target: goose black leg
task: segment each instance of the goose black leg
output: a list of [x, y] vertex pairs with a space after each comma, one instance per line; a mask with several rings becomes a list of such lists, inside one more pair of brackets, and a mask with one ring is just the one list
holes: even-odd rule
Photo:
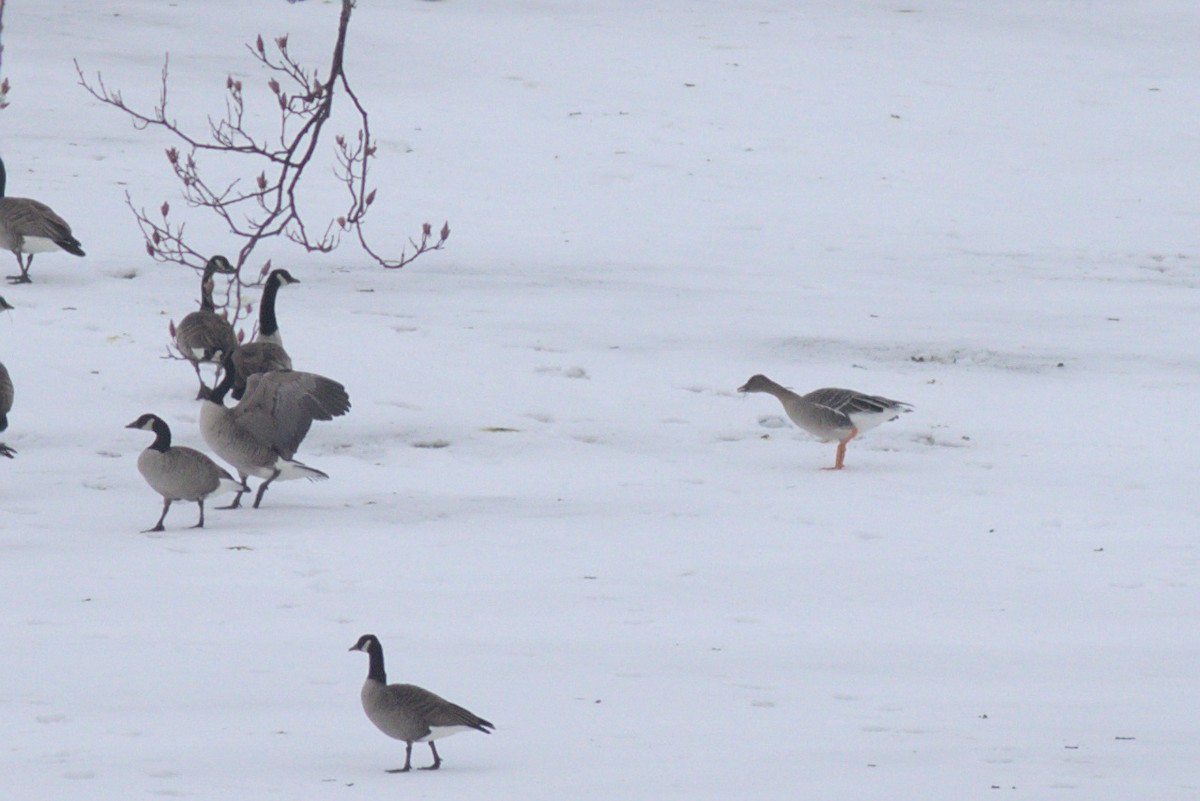
[[162, 514], [154, 527], [143, 531], [142, 533], [160, 532], [165, 530], [164, 527], [164, 522], [172, 502], [170, 499], [164, 499], [164, 502]]
[[199, 507], [199, 520], [192, 528], [204, 528], [204, 500], [200, 498], [197, 502]]
[[20, 254], [17, 254], [18, 263], [21, 270], [21, 275], [11, 275], [7, 277], [8, 282], [12, 284], [31, 283], [31, 279], [29, 275], [29, 270], [31, 266], [33, 254], [29, 254], [27, 260], [23, 260]]
[[220, 509], [239, 509], [242, 495], [249, 491], [246, 475], [239, 472], [239, 476], [243, 489], [241, 489], [236, 493], [233, 501], [228, 505], [221, 507], [216, 507]]
[[423, 770], [435, 770], [440, 769], [441, 761], [433, 741], [431, 740], [429, 743], [434, 760], [432, 765], [420, 769]]
[[390, 769], [386, 771], [389, 773], [401, 773], [410, 771], [411, 767], [411, 759], [412, 743], [407, 741], [406, 746], [406, 759], [404, 767], [399, 769]]
[[257, 491], [253, 505], [253, 508], [259, 508], [262, 499], [265, 492], [271, 483], [280, 475], [281, 471], [277, 468], [270, 477], [262, 483]]

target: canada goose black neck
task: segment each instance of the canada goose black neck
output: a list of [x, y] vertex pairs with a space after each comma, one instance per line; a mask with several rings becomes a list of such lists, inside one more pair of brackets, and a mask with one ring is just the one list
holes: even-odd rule
[[279, 328], [275, 311], [276, 296], [283, 282], [280, 275], [280, 271], [272, 271], [266, 283], [260, 303], [259, 333], [263, 336], [271, 336], [278, 332]]
[[215, 306], [212, 295], [215, 284], [210, 272], [206, 270], [201, 287], [201, 310], [211, 312], [215, 312]]
[[131, 429], [152, 430], [156, 436], [149, 448], [164, 453], [171, 448], [171, 433], [168, 424], [162, 419], [156, 415], [147, 413], [142, 415], [136, 420], [125, 427]]
[[208, 390], [206, 399], [220, 406], [224, 406], [224, 400], [225, 396], [232, 388], [236, 379], [237, 372], [233, 361], [232, 354], [224, 354], [222, 361], [223, 374], [221, 382], [216, 385], [210, 390]]
[[6, 169], [2, 159], [0, 159], [0, 197], [5, 197], [6, 177]]
[[386, 685], [386, 677], [383, 650], [378, 638], [370, 634], [361, 636], [358, 642], [350, 650], [365, 651], [369, 657], [369, 665], [368, 680], [374, 680]]
[[156, 435], [155, 439], [149, 447], [160, 452], [165, 453], [171, 448], [171, 433], [168, 424], [161, 419], [157, 417], [153, 419], [151, 429]]

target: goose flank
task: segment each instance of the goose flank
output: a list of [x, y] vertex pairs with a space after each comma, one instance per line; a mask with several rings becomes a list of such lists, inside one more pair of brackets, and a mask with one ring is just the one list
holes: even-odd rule
[[368, 675], [362, 687], [361, 700], [366, 715], [384, 734], [407, 743], [405, 762], [403, 768], [388, 770], [389, 774], [404, 772], [411, 770], [411, 756], [413, 744], [417, 742], [429, 743], [434, 761], [424, 770], [436, 770], [442, 764], [434, 740], [464, 731], [474, 730], [489, 734], [495, 725], [464, 708], [420, 687], [409, 684], [387, 684], [382, 646], [378, 638], [371, 634], [365, 634], [348, 650], [366, 652], [370, 658]]

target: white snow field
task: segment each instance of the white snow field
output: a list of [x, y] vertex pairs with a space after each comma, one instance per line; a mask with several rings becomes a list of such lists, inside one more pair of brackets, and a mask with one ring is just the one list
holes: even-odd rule
[[[169, 51], [172, 112], [194, 129], [222, 110], [226, 75], [241, 78], [264, 135], [273, 128], [272, 100], [245, 44], [287, 32], [296, 55], [326, 70], [339, 4], [277, 1], [43, 0], [5, 4], [3, 70], [13, 83], [0, 139], [10, 195], [40, 198], [71, 222], [88, 255], [39, 254], [30, 285], [1, 289], [15, 310], [0, 316], [0, 356], [17, 384], [0, 484], [1, 785], [12, 799], [866, 799], [1194, 799], [1200, 797], [1200, 575], [1197, 404], [1200, 399], [1199, 6], [1189, 0], [951, 2], [742, 2], [710, 0], [362, 0], [351, 22], [349, 68], [380, 143], [370, 233], [393, 253], [427, 221], [453, 228], [448, 247], [394, 273], [375, 266], [350, 243], [324, 257], [279, 242], [257, 252], [302, 280], [279, 295], [279, 322], [296, 367], [344, 381], [354, 404], [349, 416], [314, 426], [298, 457], [333, 478], [273, 485], [259, 510], [209, 511], [206, 529], [194, 530], [195, 505], [176, 504], [161, 535], [144, 534], [162, 507], [134, 465], [151, 435], [122, 427], [145, 411], [165, 417], [179, 443], [201, 448], [191, 368], [164, 356], [168, 323], [195, 308], [198, 280], [190, 270], [150, 262], [123, 197], [187, 217], [201, 249], [232, 254], [237, 244], [178, 197], [158, 133], [140, 131], [77, 87], [72, 58], [144, 109], [154, 105], [163, 54]], [[367, 658], [346, 650], [366, 631], [383, 640], [391, 681], [421, 684], [496, 723], [497, 732], [441, 740], [442, 770], [395, 775], [405, 746], [375, 731], [358, 704]], [[844, 472], [826, 472], [835, 450], [790, 425], [774, 398], [735, 392], [757, 371], [799, 391], [842, 385], [911, 402], [917, 410], [850, 443]]]

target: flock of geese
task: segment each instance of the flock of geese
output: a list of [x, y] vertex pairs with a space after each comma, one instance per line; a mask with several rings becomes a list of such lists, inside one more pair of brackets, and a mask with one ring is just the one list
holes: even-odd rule
[[[144, 413], [125, 427], [153, 432], [155, 440], [138, 455], [137, 468], [146, 481], [163, 499], [162, 511], [151, 532], [161, 531], [174, 501], [196, 502], [200, 512], [195, 528], [204, 527], [204, 502], [216, 494], [235, 493], [229, 508], [238, 508], [251, 476], [260, 479], [252, 507], [259, 508], [266, 490], [277, 480], [328, 478], [327, 474], [294, 459], [314, 421], [329, 421], [350, 411], [350, 400], [343, 384], [320, 375], [295, 370], [284, 347], [275, 310], [279, 289], [300, 282], [285, 269], [272, 270], [264, 283], [255, 338], [244, 345], [213, 301], [216, 276], [237, 274], [230, 262], [219, 254], [209, 259], [201, 275], [200, 306], [171, 328], [175, 347], [192, 366], [199, 382], [199, 433], [212, 451], [232, 467], [237, 477], [200, 450], [173, 444], [170, 425], [156, 414]], [[384, 733], [407, 744], [404, 767], [389, 772], [410, 771], [413, 743], [429, 743], [434, 762], [423, 769], [437, 770], [442, 762], [433, 741], [463, 731], [491, 732], [494, 724], [418, 685], [387, 684], [382, 644], [374, 634], [365, 634], [349, 649], [369, 654], [369, 671], [360, 696], [366, 716]], [[758, 373], [737, 389], [742, 393], [767, 393], [777, 398], [790, 420], [820, 441], [837, 441], [835, 463], [828, 470], [843, 470], [847, 443], [862, 433], [913, 409], [909, 403], [841, 388], [824, 388], [800, 395]], [[69, 225], [46, 205], [33, 199], [4, 197], [6, 172], [0, 159], [0, 245], [16, 255], [21, 274], [8, 277], [11, 284], [28, 283], [34, 253], [61, 250], [80, 257], [85, 254]], [[14, 394], [9, 373], [0, 362], [0, 432], [6, 430]], [[205, 384], [201, 369], [203, 363], [215, 366], [213, 386]], [[0, 456], [13, 458], [15, 451], [0, 442]], [[0, 296], [0, 312], [14, 308]], [[227, 407], [227, 395], [237, 403]]]

